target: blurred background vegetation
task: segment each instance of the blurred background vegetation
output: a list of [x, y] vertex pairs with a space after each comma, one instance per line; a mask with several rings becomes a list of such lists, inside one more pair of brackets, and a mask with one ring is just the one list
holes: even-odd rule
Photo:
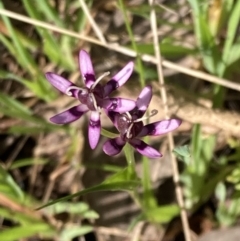
[[[152, 41], [153, 34], [150, 23], [150, 4], [144, 0], [97, 0], [73, 1], [53, 0], [34, 1], [30, 0], [0, 0], [0, 179], [0, 240], [6, 241], [25, 240], [152, 240], [179, 241], [184, 239], [180, 216], [180, 210], [176, 201], [168, 140], [165, 136], [148, 140], [163, 152], [164, 158], [157, 160], [147, 160], [136, 155], [136, 167], [137, 177], [129, 175], [124, 155], [112, 158], [106, 157], [101, 150], [104, 137], [95, 151], [91, 151], [85, 138], [87, 126], [85, 118], [65, 127], [51, 124], [48, 118], [75, 103], [59, 93], [49, 84], [44, 75], [49, 70], [61, 75], [80, 85], [82, 84], [78, 66], [78, 51], [83, 48], [90, 53], [97, 76], [107, 71], [117, 72], [130, 60], [135, 61], [134, 74], [118, 94], [132, 98], [136, 98], [145, 84], [152, 84], [155, 93], [150, 108], [160, 110], [155, 121], [164, 118], [164, 104], [160, 98], [158, 76], [154, 60], [154, 49]], [[192, 240], [196, 240], [207, 233], [217, 229], [231, 230], [230, 227], [239, 225], [240, 207], [240, 75], [240, 1], [228, 0], [180, 0], [174, 1], [160, 0], [154, 2], [154, 9], [157, 15], [158, 32], [164, 69], [165, 86], [168, 96], [170, 115], [183, 119], [183, 124], [174, 134], [175, 148], [173, 153], [177, 156], [182, 187]], [[86, 13], [85, 6], [90, 13], [103, 37], [100, 41]], [[14, 14], [10, 19], [2, 9], [29, 17], [29, 23], [18, 20]], [[103, 116], [103, 127], [114, 132], [107, 118]], [[39, 210], [35, 209], [51, 201], [55, 204]], [[49, 25], [44, 26], [32, 20], [38, 20]], [[49, 30], [49, 26], [56, 27], [55, 31]], [[143, 56], [143, 60], [137, 57], [133, 55]]]

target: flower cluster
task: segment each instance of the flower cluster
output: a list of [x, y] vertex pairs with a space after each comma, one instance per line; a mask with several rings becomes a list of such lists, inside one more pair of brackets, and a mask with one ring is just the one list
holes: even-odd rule
[[150, 158], [157, 158], [163, 155], [147, 144], [139, 138], [149, 135], [150, 136], [155, 136], [164, 134], [173, 130], [177, 128], [181, 124], [181, 120], [175, 119], [165, 120], [144, 125], [143, 120], [157, 114], [157, 110], [153, 110], [150, 116], [144, 116], [152, 97], [152, 89], [150, 86], [146, 86], [142, 91], [136, 101], [136, 107], [132, 110], [128, 112], [122, 114], [112, 111], [106, 111], [109, 117], [121, 135], [115, 139], [111, 139], [104, 143], [103, 149], [105, 153], [111, 156], [118, 154], [126, 143], [127, 142], [131, 145], [141, 154], [146, 156]]
[[[164, 134], [175, 129], [181, 124], [181, 120], [175, 119], [165, 120], [146, 125], [143, 124], [143, 120], [150, 117], [144, 117], [144, 116], [152, 97], [152, 89], [150, 86], [146, 86], [142, 91], [136, 101], [122, 98], [113, 98], [109, 96], [112, 92], [124, 84], [129, 78], [132, 73], [134, 67], [133, 62], [130, 62], [115, 75], [104, 85], [99, 82], [110, 73], [108, 72], [104, 73], [98, 78], [96, 78], [89, 54], [82, 49], [79, 53], [79, 66], [85, 87], [79, 87], [61, 76], [51, 72], [46, 73], [47, 80], [57, 89], [63, 93], [80, 101], [81, 103], [69, 109], [50, 118], [50, 121], [57, 124], [66, 124], [75, 121], [89, 111], [91, 112], [90, 117], [88, 131], [88, 137], [90, 146], [93, 150], [97, 146], [100, 136], [101, 128], [100, 113], [103, 108], [113, 123], [116, 128], [118, 129], [120, 136], [114, 139], [110, 139], [106, 141], [103, 147], [104, 152], [110, 156], [118, 154], [126, 143], [127, 142], [135, 148], [140, 153], [150, 158], [155, 158], [163, 156], [159, 152], [141, 140], [140, 138], [147, 135], [159, 135]], [[157, 110], [154, 110], [151, 116], [156, 114]]]

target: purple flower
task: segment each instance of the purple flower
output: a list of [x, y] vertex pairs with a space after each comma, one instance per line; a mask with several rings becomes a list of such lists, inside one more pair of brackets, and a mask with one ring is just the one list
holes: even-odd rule
[[133, 70], [133, 62], [130, 62], [104, 85], [99, 84], [99, 82], [110, 73], [106, 72], [97, 79], [95, 78], [95, 74], [89, 54], [82, 49], [79, 53], [79, 65], [85, 87], [82, 88], [75, 85], [68, 80], [54, 73], [46, 73], [46, 77], [53, 86], [63, 93], [79, 100], [81, 104], [75, 106], [50, 118], [50, 121], [57, 124], [66, 124], [75, 121], [88, 111], [91, 111], [88, 132], [89, 142], [92, 149], [94, 149], [99, 141], [101, 129], [100, 116], [100, 112], [101, 108], [114, 111], [121, 113], [132, 110], [136, 105], [135, 101], [119, 98], [112, 98], [108, 97], [111, 92], [115, 90], [126, 82], [130, 76]]
[[[103, 147], [104, 152], [108, 155], [112, 156], [118, 154], [122, 149], [127, 142], [131, 145], [141, 154], [146, 156], [150, 158], [157, 158], [163, 156], [158, 151], [147, 144], [140, 139], [139, 138], [149, 135], [150, 136], [155, 136], [164, 134], [174, 130], [181, 124], [181, 120], [173, 119], [165, 120], [148, 124], [144, 126], [143, 120], [150, 117], [143, 117], [147, 109], [149, 104], [152, 97], [152, 89], [150, 86], [146, 86], [142, 91], [139, 96], [136, 102], [136, 107], [132, 110], [123, 114], [111, 111], [107, 111], [107, 114], [114, 124], [120, 133], [119, 137], [106, 141]], [[151, 116], [155, 115], [157, 112], [157, 110], [152, 110]]]

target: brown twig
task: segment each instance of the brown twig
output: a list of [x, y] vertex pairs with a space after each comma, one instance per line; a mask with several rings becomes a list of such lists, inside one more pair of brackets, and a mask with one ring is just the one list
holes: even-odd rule
[[[191, 241], [191, 235], [188, 220], [187, 212], [185, 208], [183, 195], [182, 190], [179, 183], [180, 183], [180, 174], [179, 176], [177, 161], [175, 157], [172, 152], [174, 148], [174, 141], [171, 131], [168, 135], [169, 147], [171, 155], [170, 154], [173, 172], [173, 178], [175, 185], [175, 190], [178, 203], [181, 209], [180, 216], [181, 214], [181, 220], [182, 222], [185, 239], [187, 241]], [[149, 4], [151, 8], [150, 15], [150, 21], [153, 34], [153, 45], [154, 43], [155, 56], [158, 61], [157, 68], [160, 86], [161, 86], [160, 91], [164, 107], [165, 116], [168, 120], [170, 118], [168, 105], [167, 94], [165, 87], [163, 74], [162, 67], [161, 51], [160, 49], [158, 36], [157, 31], [157, 27], [156, 14], [153, 5], [153, 0], [149, 0]]]
[[9, 167], [13, 164], [12, 163], [18, 155], [19, 153], [22, 149], [29, 137], [30, 136], [24, 136], [13, 150], [8, 158], [6, 162], [7, 163], [6, 166], [7, 168], [11, 168]]
[[62, 166], [58, 165], [55, 170], [51, 173], [49, 182], [47, 186], [46, 187], [43, 198], [42, 197], [42, 202], [45, 203], [48, 201], [49, 201], [49, 199], [55, 184], [57, 178], [64, 173], [69, 170], [70, 167], [68, 165], [64, 165]]
[[84, 12], [84, 13], [88, 19], [89, 23], [91, 24], [92, 28], [100, 41], [104, 44], [107, 44], [106, 40], [102, 32], [91, 15], [90, 11], [89, 10], [87, 5], [84, 0], [79, 0], [79, 1]]
[[[133, 50], [119, 45], [120, 44], [105, 44], [98, 40], [94, 38], [83, 35], [69, 30], [63, 29], [47, 23], [18, 14], [4, 9], [0, 9], [0, 14], [4, 15], [17, 20], [48, 29], [53, 31], [73, 37], [81, 39], [90, 43], [105, 47], [112, 50], [132, 57], [136, 57], [137, 53]], [[221, 78], [199, 71], [187, 68], [176, 64], [166, 60], [162, 60], [162, 66], [168, 68], [172, 69], [179, 72], [184, 73], [191, 76], [202, 79], [209, 82], [215, 83], [230, 89], [233, 89], [240, 92], [240, 84], [235, 83], [230, 81], [226, 79]], [[158, 61], [155, 56], [152, 56], [144, 53], [141, 57], [143, 61], [158, 64]]]

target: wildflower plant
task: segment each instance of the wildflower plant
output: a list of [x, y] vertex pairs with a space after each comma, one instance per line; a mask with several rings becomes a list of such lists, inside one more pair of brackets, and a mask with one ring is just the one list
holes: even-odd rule
[[[118, 36], [118, 46], [110, 45], [111, 38], [104, 42], [98, 32], [94, 33], [100, 40], [78, 34], [88, 32], [89, 26], [95, 30], [84, 9], [84, 4], [93, 12], [87, 1], [79, 1], [80, 5], [71, 0], [60, 9], [54, 1], [34, 1], [22, 0], [21, 11], [17, 14], [4, 6], [3, 0], [0, 4], [2, 32], [0, 40], [4, 47], [0, 74], [2, 87], [0, 99], [3, 139], [9, 147], [14, 149], [16, 140], [13, 136], [28, 140], [34, 134], [58, 130], [66, 131], [71, 137], [71, 147], [61, 158], [74, 161], [71, 166], [77, 171], [83, 166], [74, 165], [78, 151], [78, 137], [75, 133], [75, 127], [68, 126], [69, 123], [76, 121], [84, 115], [89, 115], [89, 125], [88, 138], [92, 150], [97, 146], [101, 134], [108, 138], [101, 147], [106, 155], [114, 156], [122, 152], [127, 162], [126, 167], [104, 165], [96, 167], [101, 170], [107, 170], [112, 173], [103, 182], [70, 195], [54, 200], [41, 207], [57, 204], [53, 209], [46, 209], [49, 219], [35, 212], [36, 205], [43, 205], [26, 192], [26, 187], [33, 191], [40, 185], [32, 180], [31, 174], [37, 165], [48, 165], [48, 154], [39, 159], [39, 155], [13, 162], [12, 156], [0, 162], [1, 196], [17, 206], [24, 207], [24, 210], [14, 210], [14, 216], [9, 205], [0, 205], [4, 229], [0, 233], [0, 240], [8, 240], [27, 239], [32, 236], [47, 239], [70, 240], [93, 230], [89, 225], [79, 224], [78, 220], [93, 218], [92, 210], [83, 214], [76, 197], [98, 191], [128, 191], [142, 211], [131, 224], [129, 230], [139, 221], [148, 221], [158, 227], [158, 223], [167, 223], [180, 212], [186, 241], [191, 233], [187, 220], [187, 213], [190, 217], [195, 209], [214, 197], [216, 205], [213, 215], [219, 226], [227, 226], [238, 221], [239, 215], [239, 190], [231, 191], [232, 195], [228, 196], [228, 191], [233, 189], [228, 176], [234, 176], [240, 158], [238, 136], [231, 135], [231, 123], [226, 120], [220, 134], [226, 134], [226, 143], [219, 146], [215, 135], [202, 135], [201, 122], [202, 115], [198, 119], [200, 124], [194, 125], [192, 133], [188, 135], [190, 144], [174, 150], [174, 154], [185, 164], [179, 180], [177, 171], [173, 165], [173, 178], [178, 184], [180, 180], [183, 194], [176, 184], [176, 199], [180, 205], [160, 205], [156, 199], [152, 183], [149, 158], [155, 158], [154, 163], [161, 161], [162, 154], [148, 144], [146, 136], [160, 136], [177, 128], [182, 122], [176, 119], [158, 121], [153, 123], [146, 121], [152, 116], [156, 114], [157, 110], [146, 112], [152, 97], [152, 90], [150, 86], [145, 86], [145, 80], [153, 75], [148, 68], [144, 68], [141, 59], [144, 55], [146, 60], [157, 58], [161, 54], [163, 58], [172, 60], [189, 56], [201, 56], [203, 71], [215, 76], [198, 74], [190, 69], [181, 70], [189, 76], [202, 76], [202, 80], [212, 82], [208, 89], [208, 94], [212, 95], [213, 109], [208, 109], [207, 113], [214, 112], [214, 108], [228, 111], [229, 104], [234, 104], [236, 99], [229, 101], [226, 88], [238, 90], [237, 83], [223, 81], [236, 73], [240, 55], [239, 27], [240, 19], [240, 1], [214, 1], [222, 4], [204, 4], [199, 0], [188, 0], [183, 4], [171, 6], [176, 12], [183, 8], [191, 9], [193, 18], [189, 26], [189, 17], [186, 25], [183, 18], [178, 19], [182, 24], [172, 24], [172, 21], [164, 21], [163, 26], [172, 29], [161, 35], [161, 40], [157, 38], [159, 26], [158, 19], [164, 10], [160, 12], [154, 1], [149, 0], [149, 8], [142, 9], [141, 3], [130, 9], [126, 1], [119, 0], [117, 6], [122, 15], [127, 32], [127, 43], [125, 34]], [[134, 100], [112, 98], [111, 94], [129, 80], [133, 69], [133, 61], [129, 63], [115, 75], [109, 77], [109, 71], [95, 76], [93, 65], [87, 52], [83, 50], [79, 52], [79, 65], [83, 81], [79, 86], [55, 73], [46, 73], [49, 84], [42, 75], [42, 69], [46, 63], [50, 62], [69, 72], [75, 70], [75, 60], [72, 47], [78, 43], [80, 39], [131, 56], [135, 53], [139, 80], [142, 90], [138, 98]], [[31, 91], [31, 100], [38, 98], [48, 102], [56, 98], [56, 93], [50, 90], [49, 82], [59, 91], [76, 101], [74, 106], [54, 116], [50, 119], [53, 124], [34, 114], [37, 106], [28, 105], [29, 91], [26, 96], [24, 87], [19, 94], [19, 83]], [[93, 6], [97, 15], [92, 16], [93, 20], [102, 18], [107, 23], [113, 20], [116, 11], [106, 12], [108, 18], [104, 18], [106, 7]], [[101, 112], [107, 114], [118, 134], [108, 132], [101, 128]], [[26, 172], [30, 174], [30, 185], [19, 186], [23, 175], [17, 175], [17, 182], [14, 181], [16, 168], [17, 173]], [[50, 219], [54, 221], [56, 215], [61, 214], [63, 209], [69, 214], [69, 220], [57, 220], [61, 227], [48, 223]], [[141, 160], [141, 179], [136, 171], [134, 150], [144, 156]], [[198, 85], [184, 90], [190, 93], [201, 91], [202, 82], [198, 81]], [[46, 189], [42, 187], [38, 195], [46, 190], [43, 200], [47, 200], [51, 190], [46, 179]], [[140, 14], [148, 17], [143, 19], [141, 29], [137, 28], [135, 18]], [[190, 30], [179, 41], [179, 36], [171, 36], [171, 32]], [[190, 48], [184, 42], [189, 35], [197, 40]], [[102, 28], [98, 26], [103, 36], [110, 36], [112, 28]], [[15, 18], [28, 24], [18, 24], [9, 18]], [[8, 148], [3, 148], [3, 157], [8, 156]], [[22, 144], [20, 149], [29, 148], [28, 142]], [[170, 62], [166, 67], [174, 70], [174, 64]], [[14, 143], [7, 141], [10, 132]], [[41, 172], [36, 180], [45, 179]], [[214, 121], [209, 120], [209, 125], [215, 127]], [[62, 196], [58, 189], [54, 196]], [[17, 85], [11, 85], [12, 81], [18, 81]], [[212, 77], [223, 78], [220, 82]], [[123, 26], [117, 26], [117, 29], [123, 30]], [[176, 167], [176, 163], [172, 158], [172, 162]], [[23, 176], [25, 182], [28, 175]], [[70, 202], [62, 202], [75, 198]], [[214, 16], [217, 8], [218, 15]], [[102, 82], [108, 78], [109, 82]], [[186, 203], [181, 202], [182, 197]], [[81, 217], [76, 219], [76, 214]], [[75, 178], [74, 182], [80, 180]], [[157, 61], [157, 65], [162, 61]]]
[[174, 130], [181, 124], [181, 121], [177, 119], [164, 120], [146, 125], [143, 124], [143, 120], [157, 114], [157, 110], [153, 110], [150, 116], [146, 117], [143, 117], [146, 112], [152, 97], [152, 89], [150, 86], [146, 86], [141, 92], [136, 101], [122, 98], [113, 98], [109, 96], [112, 92], [124, 84], [129, 78], [133, 70], [133, 62], [129, 62], [126, 66], [115, 75], [104, 85], [100, 84], [100, 81], [110, 73], [106, 72], [96, 79], [92, 63], [89, 55], [86, 51], [82, 50], [79, 53], [79, 65], [85, 86], [86, 87], [79, 87], [61, 76], [51, 72], [46, 73], [47, 80], [56, 88], [63, 93], [79, 100], [81, 104], [75, 106], [50, 118], [50, 121], [57, 124], [67, 124], [76, 121], [84, 114], [91, 110], [88, 133], [89, 143], [93, 150], [97, 145], [100, 137], [101, 129], [100, 117], [101, 109], [104, 109], [107, 115], [111, 120], [116, 128], [118, 129], [120, 136], [113, 139], [109, 139], [103, 146], [103, 151], [108, 155], [112, 156], [118, 154], [127, 142], [137, 150], [141, 154], [150, 158], [157, 158], [163, 155], [140, 139], [141, 138], [148, 135], [156, 136], [164, 134]]
[[[145, 86], [139, 95], [136, 101], [127, 99], [108, 97], [111, 93], [126, 82], [129, 78], [133, 70], [133, 62], [130, 62], [104, 85], [99, 82], [110, 73], [108, 71], [96, 79], [91, 60], [87, 52], [81, 50], [79, 54], [79, 64], [85, 87], [78, 87], [68, 80], [54, 73], [47, 73], [46, 76], [49, 82], [56, 88], [65, 94], [75, 98], [82, 103], [52, 117], [50, 120], [57, 124], [65, 124], [70, 123], [78, 119], [86, 112], [91, 111], [88, 135], [91, 148], [95, 148], [99, 140], [101, 131], [100, 118], [100, 114], [102, 110], [106, 113], [120, 134], [102, 131], [102, 134], [109, 138], [103, 145], [103, 150], [107, 155], [112, 156], [117, 155], [123, 148], [126, 157], [127, 167], [109, 177], [100, 184], [83, 190], [74, 194], [52, 201], [40, 207], [41, 208], [52, 205], [61, 201], [65, 201], [77, 196], [86, 194], [93, 191], [114, 190], [127, 190], [132, 191], [135, 198], [141, 204], [140, 198], [136, 191], [138, 187], [141, 183], [136, 172], [135, 167], [134, 149], [142, 155], [151, 158], [158, 158], [163, 157], [161, 153], [140, 139], [146, 136], [158, 136], [174, 130], [181, 124], [181, 120], [175, 119], [164, 120], [144, 125], [144, 121], [157, 114], [158, 110], [153, 110], [149, 116], [145, 115], [152, 97], [152, 86]], [[155, 211], [160, 212], [166, 212], [165, 208], [170, 209], [172, 213], [168, 218], [177, 215], [179, 211], [178, 206], [170, 207], [158, 207], [156, 205], [149, 207], [142, 207], [150, 213], [143, 213], [151, 219], [155, 215]], [[148, 197], [153, 198], [150, 191], [146, 190]], [[162, 218], [160, 221], [170, 221]]]
[[157, 110], [153, 110], [150, 116], [143, 117], [147, 109], [152, 97], [152, 89], [150, 86], [146, 86], [142, 91], [136, 101], [136, 106], [132, 111], [126, 112], [122, 114], [112, 111], [107, 111], [107, 114], [119, 132], [120, 136], [109, 140], [104, 144], [103, 149], [105, 153], [111, 156], [118, 154], [122, 149], [127, 142], [131, 145], [141, 154], [150, 158], [155, 158], [162, 157], [162, 154], [144, 142], [140, 138], [148, 135], [151, 136], [156, 136], [164, 134], [174, 130], [181, 124], [181, 121], [177, 119], [173, 119], [160, 121], [145, 125], [143, 124], [143, 120], [148, 119], [148, 118], [157, 114]]

